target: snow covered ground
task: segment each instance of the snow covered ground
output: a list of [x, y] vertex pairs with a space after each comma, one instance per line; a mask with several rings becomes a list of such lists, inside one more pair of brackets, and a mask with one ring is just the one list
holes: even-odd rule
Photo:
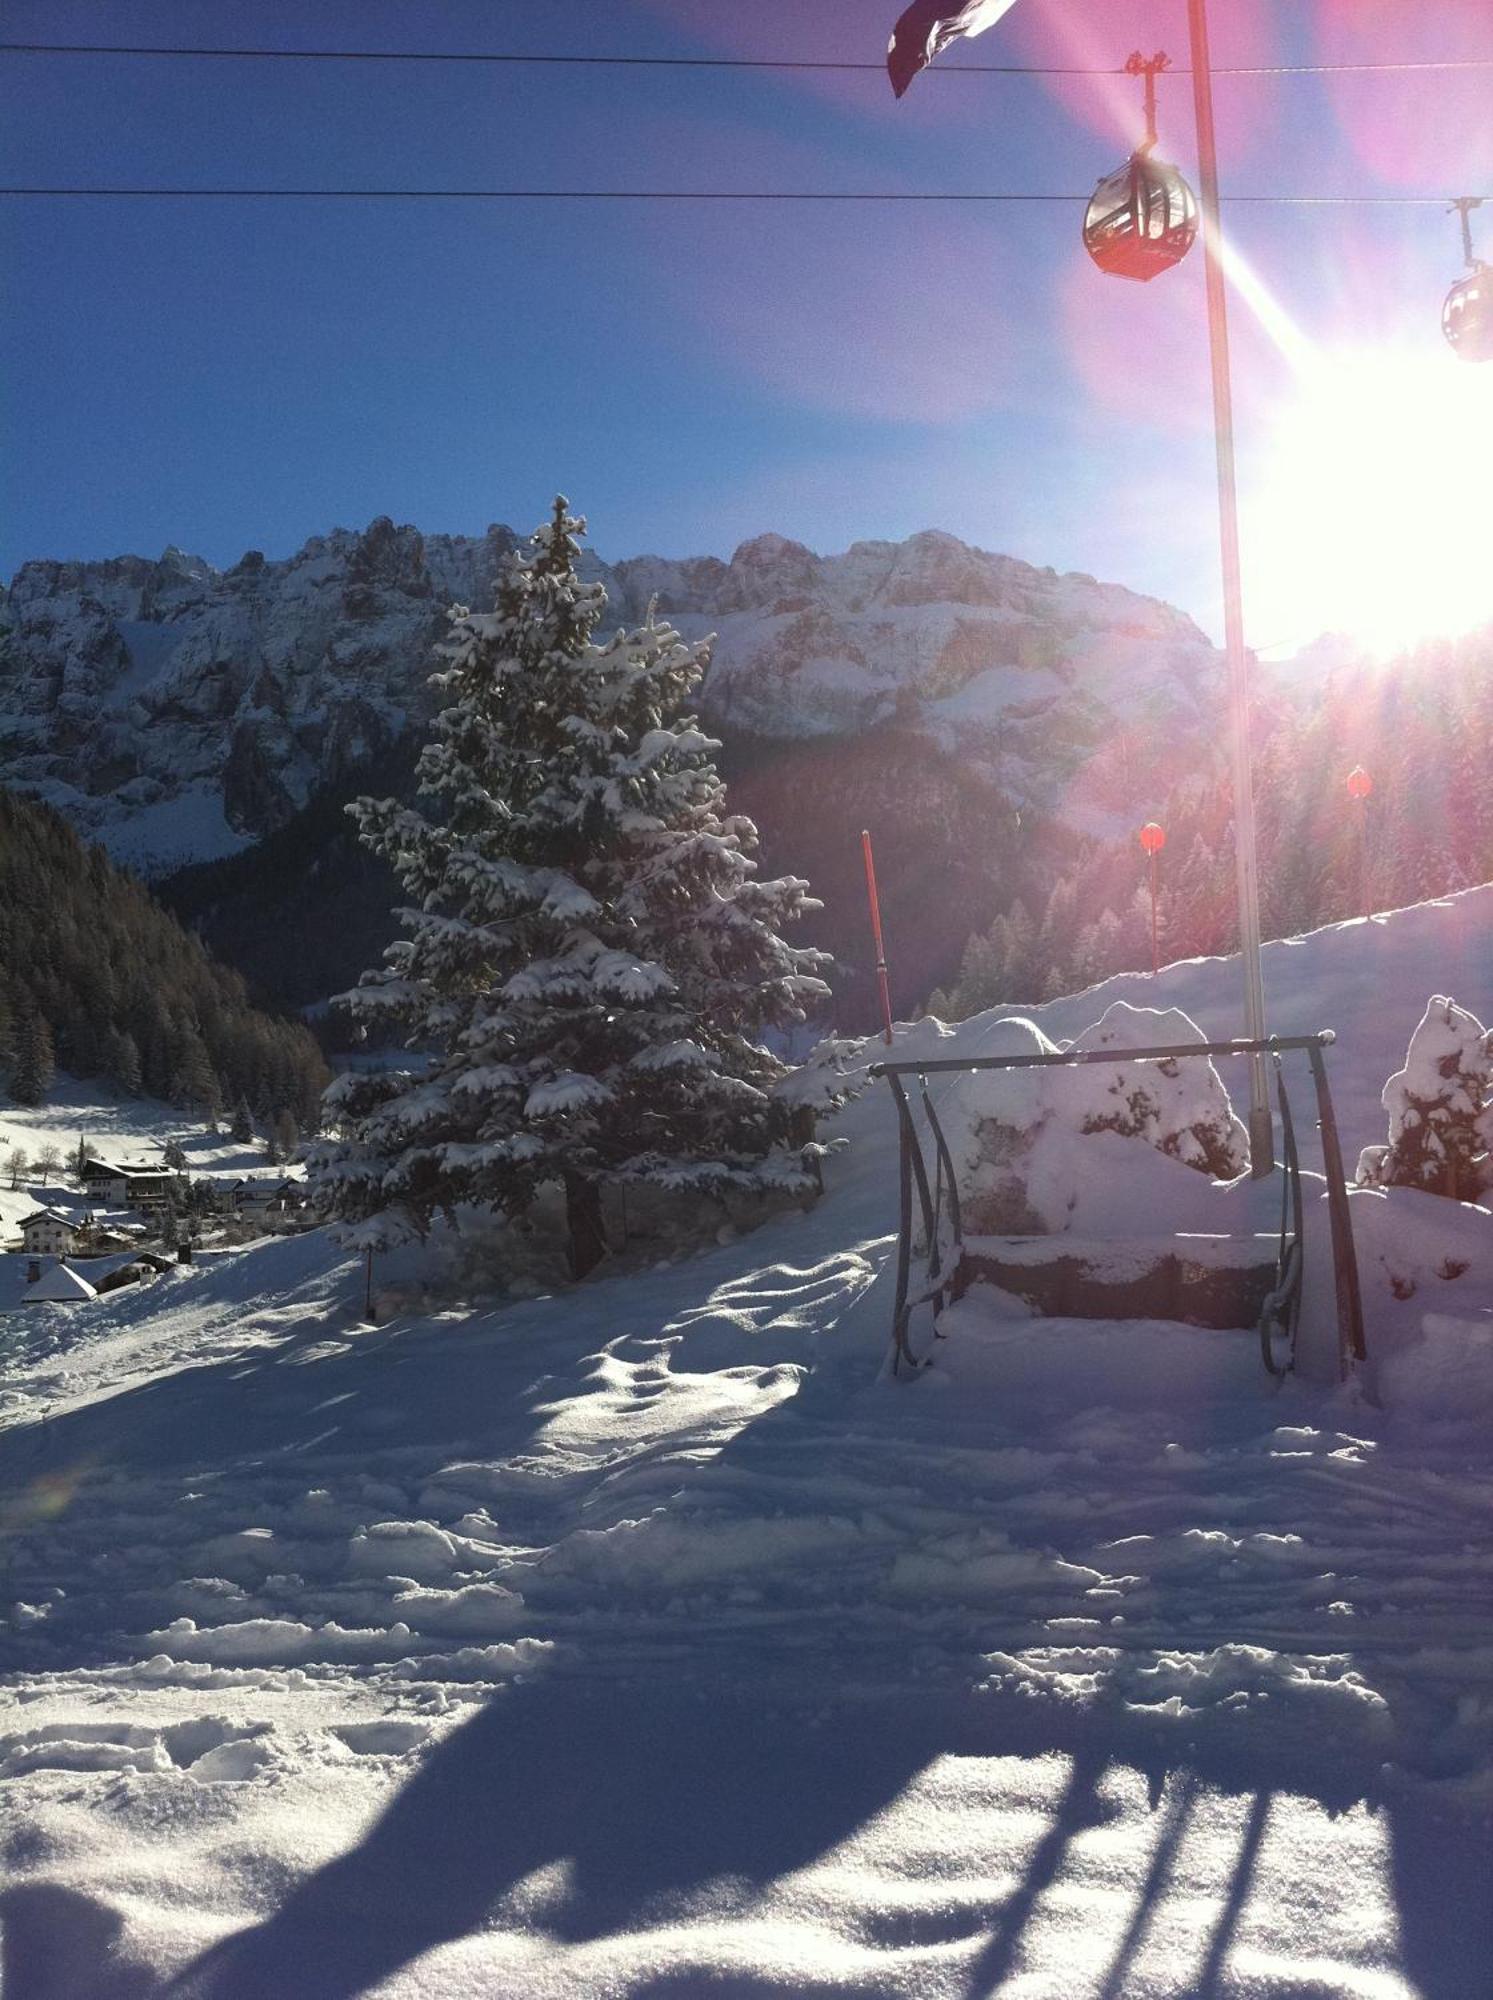
[[[1493, 1961], [1493, 1279], [1488, 1212], [1417, 1196], [1355, 1195], [1380, 1393], [1263, 1378], [1251, 1337], [1158, 1324], [1040, 1321], [977, 1291], [948, 1316], [936, 1368], [900, 1384], [884, 1374], [895, 1179], [891, 1121], [879, 1091], [850, 1108], [824, 1203], [694, 1258], [505, 1308], [410, 1312], [390, 1269], [379, 1326], [360, 1324], [361, 1272], [318, 1233], [222, 1254], [88, 1306], [0, 1319], [0, 1506], [6, 1681], [0, 1700], [0, 1989], [7, 2000], [713, 1995], [1340, 1996], [1482, 2000]], [[1331, 1065], [1349, 1159], [1385, 1130], [1376, 1099], [1433, 990], [1490, 1013], [1493, 888], [1267, 950], [1273, 1026], [1340, 1030]], [[1115, 999], [1181, 1007], [1210, 1031], [1235, 1029], [1237, 968], [1215, 960], [1033, 1010], [1048, 1036], [1073, 1036]], [[961, 1028], [948, 1052], [977, 1049], [989, 1019]], [[1440, 1275], [1443, 1234], [1469, 1268]]]

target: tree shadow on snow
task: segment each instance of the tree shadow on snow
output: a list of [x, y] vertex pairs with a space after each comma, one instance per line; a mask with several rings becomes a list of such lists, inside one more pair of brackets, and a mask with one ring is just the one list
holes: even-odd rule
[[[1114, 1813], [1101, 1788], [1112, 1764], [1146, 1772], [1161, 1824], [1099, 1996], [1124, 2000], [1171, 1879], [1200, 1787], [1251, 1796], [1229, 1882], [1202, 1938], [1196, 2000], [1222, 2000], [1242, 1989], [1229, 1964], [1276, 1792], [1307, 1794], [1335, 1812], [1377, 1793], [1377, 1765], [1324, 1748], [1313, 1762], [1293, 1730], [1279, 1747], [1144, 1729], [1115, 1697], [1082, 1710], [1008, 1694], [866, 1701], [801, 1684], [792, 1705], [753, 1691], [739, 1670], [721, 1692], [701, 1692], [727, 1633], [702, 1631], [699, 1653], [660, 1659], [655, 1686], [607, 1685], [604, 1654], [580, 1676], [549, 1675], [508, 1688], [430, 1750], [359, 1844], [305, 1878], [265, 1920], [225, 1940], [164, 1986], [118, 1960], [121, 1920], [106, 1905], [47, 1883], [24, 1884], [0, 1898], [0, 1991], [10, 2000], [352, 2000], [429, 1951], [502, 1921], [574, 1945], [665, 1921], [749, 1913], [770, 1884], [835, 1849], [891, 1804], [938, 1756], [1067, 1756], [1069, 1774], [1013, 1889], [993, 1865], [990, 1897], [936, 1910], [860, 1913], [875, 1945], [973, 1945], [966, 1995], [997, 1994], [1019, 1976], [1037, 1908], [1073, 1867], [1073, 1842]], [[355, 1452], [396, 1412], [399, 1442], [493, 1455], [532, 1426], [532, 1407], [556, 1393], [542, 1357], [477, 1342], [444, 1354], [438, 1391], [419, 1366], [423, 1342], [390, 1329], [337, 1351], [326, 1327], [124, 1392], [131, 1422], [104, 1406], [67, 1413], [49, 1439], [61, 1458], [130, 1468], [194, 1463], [220, 1439], [274, 1457]], [[1484, 1989], [1493, 1946], [1487, 1831], [1469, 1836], [1469, 1819], [1397, 1799], [1389, 1810], [1387, 1850], [1404, 1973], [1425, 2000], [1465, 2000]], [[707, 1964], [639, 1974], [633, 1996], [780, 1992], [782, 1986]], [[770, 1461], [794, 1415], [792, 1398], [747, 1426], [716, 1460], [745, 1485]], [[979, 1678], [979, 1647], [1002, 1643], [1000, 1610], [971, 1635], [970, 1680]], [[1293, 1985], [1293, 2000], [1331, 1989]], [[827, 1971], [822, 1991], [845, 1991]]]
[[348, 2000], [431, 1948], [484, 1927], [505, 1894], [540, 1869], [562, 1862], [565, 1874], [524, 1921], [567, 1945], [708, 1909], [717, 1916], [751, 1905], [767, 1882], [814, 1860], [894, 1799], [945, 1741], [942, 1728], [879, 1707], [850, 1721], [837, 1706], [816, 1723], [776, 1716], [737, 1693], [717, 1701], [549, 1680], [515, 1688], [498, 1697], [429, 1755], [361, 1843], [305, 1881], [264, 1924], [226, 1940], [167, 1989], [183, 2000], [247, 2000], [292, 1993], [300, 2000]]
[[[1122, 1811], [1103, 1784], [1111, 1769], [1143, 1770], [1160, 1825], [1132, 1910], [1093, 2000], [1125, 2000], [1152, 1923], [1169, 1901], [1174, 1866], [1205, 1788], [1251, 1796], [1222, 1897], [1199, 1922], [1195, 2000], [1224, 2000], [1249, 1984], [1229, 1963], [1277, 1791], [1313, 1795], [1332, 1812], [1351, 1805], [1362, 1786], [1302, 1767], [1299, 1744], [1251, 1760], [1147, 1747], [1130, 1735], [1117, 1702], [1069, 1719], [1021, 1697], [944, 1698], [920, 1704], [828, 1698], [812, 1717], [778, 1712], [745, 1696], [600, 1688], [556, 1678], [519, 1686], [498, 1697], [436, 1748], [358, 1845], [306, 1879], [266, 1921], [227, 1939], [166, 1987], [171, 2000], [353, 2000], [427, 1951], [493, 1925], [512, 1924], [570, 1946], [657, 1925], [749, 1917], [771, 1883], [825, 1856], [883, 1811], [938, 1757], [1066, 1755], [1068, 1775], [1013, 1888], [992, 1854], [990, 1897], [850, 1914], [863, 1942], [883, 1949], [980, 1945], [960, 1983], [969, 2000], [1000, 1993], [1026, 1969], [1026, 1936], [1042, 1902], [1074, 1867], [1073, 1842]], [[1430, 1810], [1399, 1815], [1390, 1827], [1402, 1970], [1425, 2000], [1469, 2000], [1488, 1965], [1487, 1844], [1468, 1839], [1467, 1819]], [[637, 1972], [633, 1999], [780, 1993], [782, 1981], [705, 1961]], [[799, 1996], [846, 1992], [844, 1972], [828, 1967], [821, 1983], [805, 1971], [794, 1983]], [[1293, 2000], [1331, 2000], [1339, 1986], [1310, 1977], [1291, 1986]], [[50, 1989], [17, 1989], [18, 2000], [51, 2000]], [[1318, 1893], [1335, 1900], [1325, 1874]]]

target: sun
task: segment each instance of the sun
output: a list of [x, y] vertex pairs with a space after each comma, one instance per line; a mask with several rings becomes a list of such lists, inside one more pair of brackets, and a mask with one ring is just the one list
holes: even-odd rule
[[1242, 505], [1250, 642], [1264, 648], [1303, 643], [1326, 631], [1348, 635], [1376, 657], [1387, 657], [1430, 637], [1455, 635], [1493, 621], [1493, 370], [1471, 369], [1448, 353], [1429, 348], [1413, 353], [1319, 350], [1297, 366], [1294, 396], [1272, 421], [1266, 449]]

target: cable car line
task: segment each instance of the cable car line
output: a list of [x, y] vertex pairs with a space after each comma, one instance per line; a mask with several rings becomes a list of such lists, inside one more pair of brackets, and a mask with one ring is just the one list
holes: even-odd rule
[[[259, 47], [14, 43], [0, 43], [0, 54], [73, 55], [314, 62], [392, 62], [470, 65], [709, 69], [728, 70], [885, 74], [885, 62], [690, 56], [629, 56], [581, 54], [329, 49], [280, 49]], [[1272, 77], [1347, 74], [1395, 74], [1493, 69], [1492, 56], [1472, 58], [1215, 66], [1213, 76]], [[1125, 74], [1123, 66], [1000, 65], [967, 63], [942, 65], [929, 72], [938, 76], [969, 75], [1115, 77]], [[1180, 77], [1192, 74], [1187, 67], [1176, 67], [1168, 73]]]
[[[843, 204], [891, 203], [952, 204], [1082, 204], [1091, 201], [1091, 193], [985, 191], [963, 192], [873, 191], [448, 188], [36, 186], [0, 185], [0, 198], [255, 199], [522, 201]], [[1246, 193], [1221, 196], [1224, 204], [1295, 207], [1380, 206], [1445, 206], [1445, 194], [1337, 194], [1303, 195]], [[1493, 195], [1466, 198], [1493, 201]]]

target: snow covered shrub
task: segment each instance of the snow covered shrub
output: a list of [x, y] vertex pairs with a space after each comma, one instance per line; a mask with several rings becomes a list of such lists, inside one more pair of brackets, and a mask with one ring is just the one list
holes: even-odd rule
[[[1028, 1182], [1033, 1144], [1050, 1114], [1043, 1082], [1049, 1073], [1035, 1067], [971, 1072], [957, 1076], [938, 1108], [960, 1194], [963, 1224], [969, 1233], [1008, 1235], [1042, 1233], [1046, 1225], [1029, 1200]], [[1017, 1017], [995, 1022], [979, 1046], [981, 1055], [1017, 1056], [1055, 1053], [1057, 1048], [1031, 1020]]]
[[[1114, 1173], [1114, 1156], [1090, 1162], [1087, 1135], [1116, 1134], [1215, 1179], [1232, 1179], [1248, 1167], [1247, 1134], [1211, 1061], [1201, 1057], [1142, 1063], [1123, 1061], [1125, 1049], [1200, 1044], [1207, 1038], [1180, 1010], [1146, 1010], [1117, 1001], [1069, 1047], [1081, 1051], [1116, 1051], [1115, 1063], [970, 1072], [947, 1092], [939, 1110], [959, 1186], [965, 1227], [971, 1234], [1042, 1234], [1066, 1228], [1084, 1186]], [[979, 1052], [1004, 1055], [1055, 1053], [1057, 1049], [1030, 1020], [1015, 1018], [994, 1023]], [[1156, 1175], [1140, 1174], [1136, 1186], [1154, 1191]]]
[[[1248, 1167], [1248, 1136], [1210, 1059], [1184, 1058], [1158, 1062], [1105, 1064], [1048, 1071], [1046, 1100], [1056, 1118], [1084, 1133], [1109, 1131], [1135, 1138], [1215, 1179], [1231, 1179]], [[1076, 1051], [1124, 1050], [1148, 1046], [1185, 1046], [1206, 1041], [1200, 1029], [1179, 1009], [1142, 1009], [1115, 1001], [1100, 1020], [1069, 1045]]]
[[365, 1019], [398, 1022], [412, 1046], [437, 1052], [406, 1072], [349, 1073], [331, 1087], [325, 1108], [337, 1134], [312, 1163], [323, 1206], [355, 1226], [352, 1240], [385, 1244], [427, 1232], [433, 1216], [472, 1202], [518, 1218], [548, 1189], [563, 1189], [573, 1270], [581, 1274], [606, 1250], [601, 1199], [605, 1188], [642, 1183], [684, 1199], [740, 1191], [812, 1192], [813, 1174], [791, 1141], [792, 1106], [772, 1093], [787, 1066], [762, 1043], [763, 1032], [792, 1026], [827, 989], [818, 975], [825, 954], [787, 946], [778, 929], [816, 906], [800, 878], [757, 881], [753, 823], [727, 813], [712, 741], [679, 709], [700, 683], [710, 652], [656, 621], [593, 644], [606, 594], [578, 574], [580, 522], [559, 499], [550, 522], [504, 564], [493, 613], [456, 610], [435, 683], [450, 699], [418, 764], [425, 812], [366, 798], [351, 806], [365, 844], [389, 861], [406, 895], [402, 938], [342, 1003]]
[[1410, 1040], [1404, 1067], [1387, 1080], [1380, 1100], [1389, 1115], [1388, 1143], [1364, 1148], [1355, 1178], [1362, 1187], [1411, 1187], [1465, 1201], [1479, 1202], [1493, 1183], [1493, 1037], [1473, 1015], [1446, 996], [1433, 996]]

